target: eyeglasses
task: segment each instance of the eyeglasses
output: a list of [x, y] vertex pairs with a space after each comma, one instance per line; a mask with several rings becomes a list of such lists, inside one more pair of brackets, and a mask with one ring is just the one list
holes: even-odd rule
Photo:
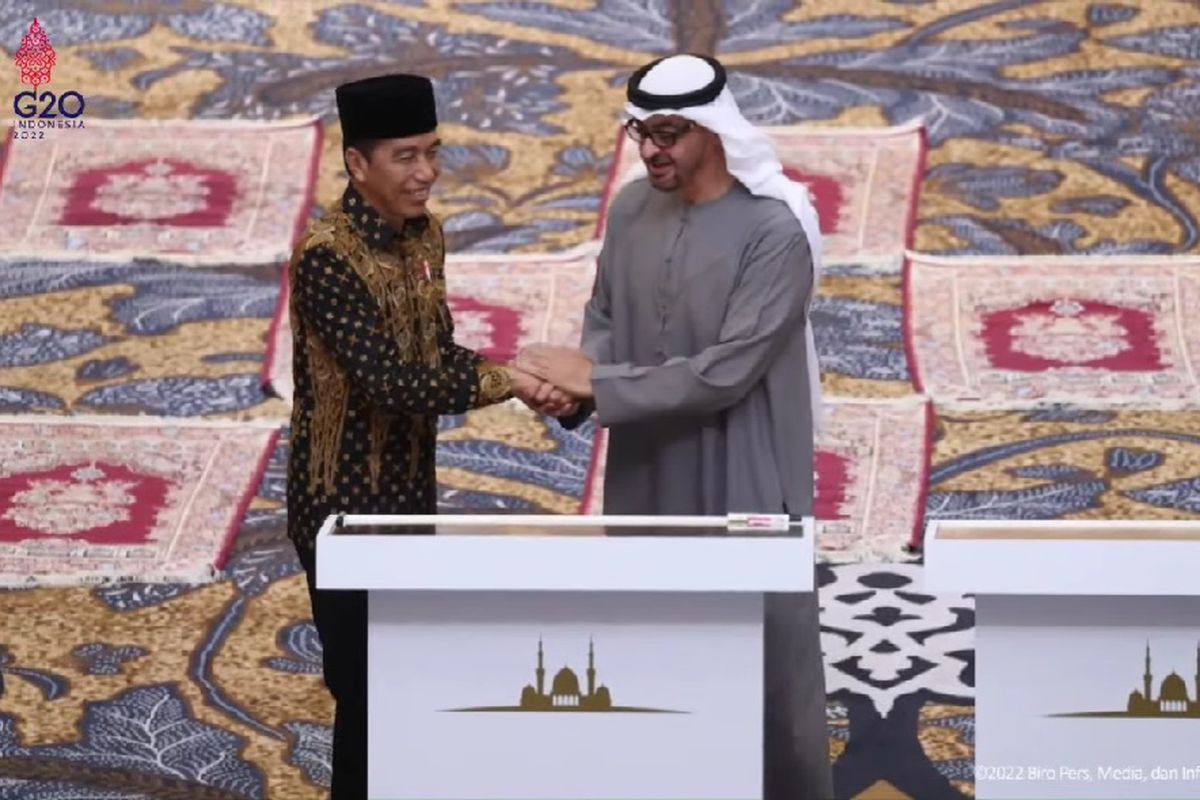
[[630, 139], [640, 145], [648, 137], [658, 148], [668, 148], [672, 146], [685, 134], [695, 126], [694, 122], [689, 121], [677, 126], [664, 126], [651, 129], [638, 119], [630, 119], [624, 126]]

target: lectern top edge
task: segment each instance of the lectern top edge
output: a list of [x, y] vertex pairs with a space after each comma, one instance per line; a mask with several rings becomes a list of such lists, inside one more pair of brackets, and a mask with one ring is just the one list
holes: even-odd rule
[[[494, 515], [489, 526], [478, 524], [485, 515], [371, 516], [342, 516], [342, 533], [334, 533], [337, 515], [328, 517], [317, 537], [318, 587], [374, 591], [659, 592], [813, 592], [814, 519], [807, 517], [780, 525], [780, 530], [753, 529], [731, 533], [726, 518], [720, 518], [721, 528], [705, 528], [713, 519], [692, 520], [693, 526], [668, 527], [674, 518], [582, 517], [563, 515]], [[389, 526], [376, 523], [394, 519], [400, 524]]]
[[928, 525], [924, 545], [926, 590], [933, 592], [973, 593], [978, 597], [989, 595], [1163, 596], [1198, 596], [1194, 565], [1200, 561], [1200, 523], [1165, 520], [1053, 520], [1047, 521], [993, 520], [985, 522], [939, 520]]
[[812, 518], [773, 514], [735, 514], [712, 516], [569, 515], [555, 514], [443, 514], [421, 515], [360, 515], [338, 514], [328, 520], [323, 532], [337, 537], [400, 534], [454, 536], [489, 536], [652, 537], [657, 536], [755, 538], [759, 537], [790, 538], [811, 535]]
[[1152, 520], [1044, 520], [1040, 521], [1018, 520], [943, 520], [928, 523], [926, 541], [938, 540], [945, 541], [1162, 541], [1200, 542], [1200, 521]]

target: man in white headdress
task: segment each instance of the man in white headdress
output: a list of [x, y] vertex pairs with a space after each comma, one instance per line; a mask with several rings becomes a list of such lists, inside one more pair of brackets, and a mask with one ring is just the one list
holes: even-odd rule
[[[625, 184], [611, 204], [592, 297], [586, 306], [581, 350], [543, 345], [527, 347], [516, 364], [584, 400], [581, 413], [562, 422], [570, 427], [592, 412], [609, 431], [604, 498], [605, 514], [721, 515], [734, 512], [812, 514], [814, 429], [820, 409], [819, 375], [808, 314], [819, 268], [821, 239], [817, 218], [805, 188], [787, 179], [766, 135], [743, 118], [727, 85], [723, 65], [708, 56], [678, 55], [651, 62], [634, 73], [627, 86], [628, 135], [639, 144], [644, 175]], [[833, 797], [827, 738], [823, 666], [816, 595], [770, 594], [766, 602], [764, 800], [819, 800]]]

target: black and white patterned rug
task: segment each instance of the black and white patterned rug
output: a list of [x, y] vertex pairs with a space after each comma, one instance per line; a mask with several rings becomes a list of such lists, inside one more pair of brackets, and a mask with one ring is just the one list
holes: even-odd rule
[[822, 630], [831, 729], [836, 742], [835, 781], [839, 798], [853, 798], [874, 786], [873, 797], [908, 797], [930, 800], [973, 794], [974, 706], [974, 602], [964, 595], [935, 595], [923, 592], [920, 563], [859, 564], [818, 567]]

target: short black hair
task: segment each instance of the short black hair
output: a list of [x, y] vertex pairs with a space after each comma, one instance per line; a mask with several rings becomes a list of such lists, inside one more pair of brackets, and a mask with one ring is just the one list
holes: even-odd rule
[[346, 155], [349, 150], [353, 148], [363, 154], [364, 158], [369, 162], [373, 156], [374, 152], [385, 140], [381, 139], [360, 139], [348, 142], [343, 142], [343, 162], [346, 173], [350, 173], [348, 162]]
[[343, 155], [351, 148], [358, 150], [369, 160], [373, 156], [374, 152], [385, 140], [381, 139], [360, 139], [343, 143]]

